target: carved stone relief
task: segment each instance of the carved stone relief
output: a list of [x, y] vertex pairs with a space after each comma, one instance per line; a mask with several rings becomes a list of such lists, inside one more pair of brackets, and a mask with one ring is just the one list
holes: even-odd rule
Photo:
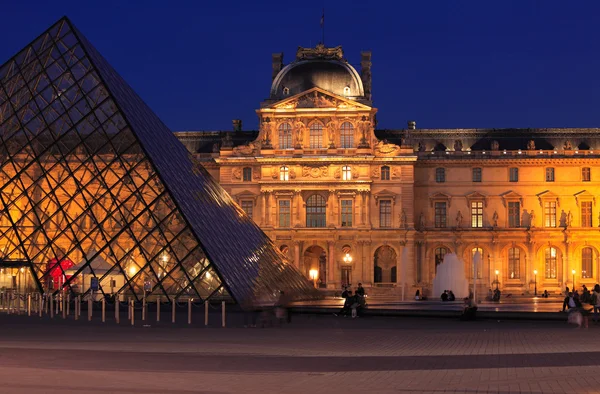
[[328, 176], [328, 166], [312, 167], [314, 166], [304, 166], [303, 168], [302, 175], [303, 177], [316, 178], [324, 177]]

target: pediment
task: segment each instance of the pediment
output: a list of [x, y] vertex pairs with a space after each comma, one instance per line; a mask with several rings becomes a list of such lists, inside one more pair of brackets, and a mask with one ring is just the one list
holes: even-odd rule
[[479, 192], [474, 192], [467, 194], [465, 197], [469, 203], [472, 201], [482, 201], [484, 202], [484, 206], [487, 207], [487, 196]]
[[557, 206], [560, 206], [560, 200], [559, 196], [551, 191], [547, 190], [545, 191], [540, 193], [536, 195], [538, 198], [539, 203], [542, 208], [543, 206], [543, 202], [546, 201], [555, 201], [557, 202]]
[[277, 102], [267, 107], [273, 109], [313, 109], [317, 108], [340, 109], [371, 110], [371, 107], [332, 93], [317, 87], [315, 87], [306, 91]]
[[593, 201], [593, 204], [596, 205], [596, 200], [594, 195], [586, 190], [583, 190], [579, 192], [574, 194], [574, 195], [576, 202], [577, 207], [581, 201]]
[[429, 196], [430, 204], [433, 208], [435, 200], [436, 201], [446, 201], [448, 202], [448, 206], [450, 206], [452, 197], [449, 195], [441, 192], [437, 192]]
[[377, 206], [379, 199], [387, 198], [391, 198], [393, 203], [395, 204], [396, 193], [386, 189], [385, 189], [373, 194]]
[[504, 206], [506, 207], [508, 201], [519, 201], [522, 206], [523, 202], [523, 196], [511, 190], [503, 194], [501, 194], [503, 201]]
[[240, 204], [242, 200], [253, 200], [255, 205], [258, 197], [258, 194], [248, 190], [245, 190], [239, 193], [238, 193], [234, 196], [237, 203]]

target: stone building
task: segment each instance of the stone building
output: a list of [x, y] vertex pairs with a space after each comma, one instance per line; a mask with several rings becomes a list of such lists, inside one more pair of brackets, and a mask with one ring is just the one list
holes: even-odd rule
[[376, 130], [376, 113], [371, 94], [371, 52], [362, 52], [360, 73], [347, 62], [340, 47], [328, 48], [320, 45], [315, 48], [299, 48], [294, 61], [284, 66], [282, 53], [273, 55], [271, 93], [256, 111], [260, 126], [258, 133], [242, 131], [241, 121], [234, 120], [234, 132], [177, 132], [177, 137], [306, 276], [321, 288], [339, 289], [341, 285], [363, 283], [375, 293], [431, 292], [436, 270], [446, 253], [455, 253], [465, 261], [466, 275], [473, 284], [472, 254], [479, 250], [484, 259], [477, 271], [477, 286], [483, 291], [496, 286], [510, 293], [525, 294], [546, 290], [557, 293], [565, 286], [598, 283], [599, 274], [598, 248], [600, 220], [596, 208], [598, 172], [599, 129], [418, 129], [412, 120], [404, 130]]

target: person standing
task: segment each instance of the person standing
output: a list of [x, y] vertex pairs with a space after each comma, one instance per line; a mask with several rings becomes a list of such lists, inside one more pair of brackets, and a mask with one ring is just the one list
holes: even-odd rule
[[600, 311], [600, 284], [595, 284], [592, 296], [592, 300], [594, 307], [594, 319], [595, 323], [598, 323], [598, 315]]

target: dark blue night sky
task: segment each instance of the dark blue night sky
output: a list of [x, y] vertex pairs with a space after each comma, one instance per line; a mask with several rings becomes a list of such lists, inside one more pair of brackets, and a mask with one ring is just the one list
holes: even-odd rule
[[326, 9], [326, 45], [343, 45], [347, 59], [359, 69], [360, 50], [373, 50], [373, 97], [378, 113], [379, 128], [404, 128], [408, 119], [415, 119], [419, 128], [524, 127], [600, 127], [600, 30], [598, 22], [600, 1], [524, 1], [350, 1], [169, 1], [6, 1], [2, 4], [0, 63], [6, 60], [63, 15], [67, 15], [117, 70], [168, 125], [173, 131], [230, 129], [232, 118], [243, 118], [245, 129], [257, 128], [257, 119], [254, 110], [268, 96], [271, 79], [271, 53], [284, 51], [286, 64], [293, 60], [297, 46], [314, 46], [321, 38], [319, 22], [324, 4]]

